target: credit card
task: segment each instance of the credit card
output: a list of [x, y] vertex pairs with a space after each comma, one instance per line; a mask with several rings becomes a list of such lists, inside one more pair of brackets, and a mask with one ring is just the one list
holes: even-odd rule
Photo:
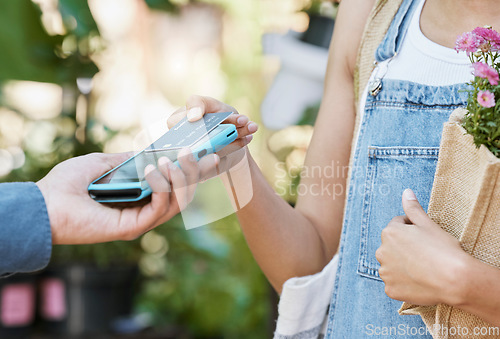
[[161, 137], [148, 147], [144, 152], [154, 152], [157, 150], [169, 150], [178, 149], [191, 146], [200, 140], [219, 125], [230, 116], [234, 112], [225, 112], [221, 113], [211, 113], [207, 114], [200, 120], [193, 122], [189, 122], [186, 117], [179, 122]]

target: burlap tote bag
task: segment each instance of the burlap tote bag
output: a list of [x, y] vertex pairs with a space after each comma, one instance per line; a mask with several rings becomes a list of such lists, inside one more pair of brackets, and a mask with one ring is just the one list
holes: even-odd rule
[[[460, 123], [466, 110], [458, 109], [451, 115], [450, 120], [444, 126], [440, 148], [439, 157], [428, 209], [429, 216], [446, 231], [461, 241], [462, 248], [474, 257], [495, 267], [500, 268], [500, 161], [484, 145], [477, 149], [473, 142], [473, 137], [465, 132]], [[468, 337], [473, 338], [474, 328], [487, 329], [494, 326], [483, 321], [478, 317], [456, 308], [442, 304], [435, 306], [418, 306], [404, 303], [399, 311], [400, 314], [419, 314], [435, 338], [463, 338], [464, 330], [457, 334], [456, 329], [468, 328]], [[497, 338], [498, 335], [481, 335], [482, 338]]]

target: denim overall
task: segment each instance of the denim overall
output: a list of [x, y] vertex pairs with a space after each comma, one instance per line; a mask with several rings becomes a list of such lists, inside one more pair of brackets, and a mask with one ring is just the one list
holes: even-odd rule
[[[438, 154], [443, 124], [455, 108], [465, 105], [468, 94], [462, 90], [466, 88], [465, 84], [446, 86], [429, 86], [411, 82], [381, 78], [379, 86], [371, 86], [375, 95], [368, 94], [354, 152], [352, 172], [349, 186], [339, 253], [339, 264], [328, 317], [327, 338], [364, 338], [381, 337], [398, 338], [431, 337], [420, 317], [411, 315], [399, 316], [398, 311], [402, 302], [390, 299], [384, 292], [385, 286], [378, 273], [380, 265], [374, 256], [381, 243], [381, 232], [394, 216], [404, 215], [401, 200], [402, 192], [407, 188], [413, 189], [423, 207], [427, 210]], [[404, 0], [384, 39], [376, 51], [376, 61], [380, 62], [395, 56], [401, 45], [413, 13], [419, 1]]]

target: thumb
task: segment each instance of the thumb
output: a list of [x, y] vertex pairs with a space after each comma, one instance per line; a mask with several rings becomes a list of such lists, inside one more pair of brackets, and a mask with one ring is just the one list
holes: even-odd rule
[[105, 166], [107, 166], [111, 169], [119, 165], [128, 159], [134, 156], [134, 152], [124, 152], [122, 153], [106, 153], [96, 154], [96, 156], [101, 157], [102, 160]]
[[426, 213], [418, 201], [416, 196], [414, 192], [410, 189], [406, 189], [403, 193], [402, 198], [402, 202], [403, 208], [407, 218], [415, 225], [426, 225], [430, 221], [432, 221]]
[[187, 115], [187, 111], [186, 106], [185, 106], [178, 109], [170, 115], [170, 116], [167, 120], [167, 125], [170, 130], [173, 126], [174, 126], [180, 121]]
[[93, 153], [71, 159], [60, 164], [60, 166], [67, 165], [80, 169], [80, 176], [90, 183], [90, 182], [119, 165], [134, 155], [133, 152], [126, 152], [124, 153]]
[[197, 95], [193, 95], [188, 98], [186, 103], [187, 115], [188, 121], [192, 122], [196, 121], [202, 118], [204, 114], [209, 113], [210, 106], [207, 102], [210, 98]]
[[218, 100], [207, 96], [193, 95], [189, 97], [186, 103], [186, 108], [188, 111], [187, 115], [189, 121], [195, 121], [201, 119], [202, 116], [208, 113], [227, 112], [237, 112], [234, 108]]
[[186, 103], [186, 106], [182, 107], [177, 110], [168, 118], [167, 123], [169, 129], [173, 127], [185, 117], [187, 117], [188, 121], [193, 122], [201, 119], [206, 112], [207, 108], [207, 99], [208, 98], [196, 95], [191, 95], [193, 96], [189, 97]]

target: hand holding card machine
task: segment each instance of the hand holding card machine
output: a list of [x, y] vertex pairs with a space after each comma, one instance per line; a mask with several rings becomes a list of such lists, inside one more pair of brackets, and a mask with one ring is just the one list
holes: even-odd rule
[[107, 203], [132, 202], [141, 200], [151, 195], [152, 191], [144, 177], [144, 169], [149, 164], [156, 165], [157, 160], [164, 156], [168, 158], [178, 166], [177, 153], [184, 147], [190, 147], [197, 161], [205, 155], [217, 152], [234, 141], [237, 137], [236, 127], [232, 124], [220, 124], [233, 112], [207, 114], [202, 119], [195, 122], [188, 122], [186, 118], [182, 120], [170, 130], [148, 147], [97, 179], [89, 185], [88, 190], [91, 197], [98, 202]]

